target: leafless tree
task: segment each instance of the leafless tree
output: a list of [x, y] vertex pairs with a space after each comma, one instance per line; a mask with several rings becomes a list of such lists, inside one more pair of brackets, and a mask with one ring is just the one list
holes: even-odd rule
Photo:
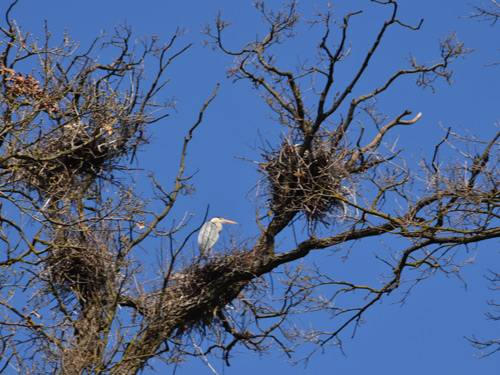
[[[410, 25], [399, 19], [396, 1], [371, 1], [391, 12], [344, 88], [336, 83], [339, 68], [350, 60], [349, 37], [351, 21], [362, 12], [355, 12], [335, 21], [330, 10], [318, 12], [308, 25], [321, 32], [315, 55], [294, 70], [280, 63], [276, 50], [292, 39], [304, 23], [294, 1], [275, 12], [261, 2], [255, 3], [268, 32], [234, 51], [225, 46], [224, 36], [230, 26], [220, 15], [205, 31], [208, 44], [235, 58], [229, 72], [231, 79], [249, 81], [263, 98], [284, 131], [281, 141], [262, 150], [256, 221], [261, 231], [257, 237], [233, 242], [229, 251], [202, 262], [180, 254], [190, 237], [179, 239], [184, 220], [167, 230], [162, 228], [180, 194], [189, 193], [191, 181], [184, 171], [188, 146], [218, 88], [200, 110], [198, 121], [187, 130], [177, 174], [167, 189], [152, 179], [157, 195], [148, 200], [133, 191], [136, 150], [147, 142], [147, 126], [165, 117], [173, 103], [159, 101], [170, 62], [190, 47], [177, 47], [180, 30], [164, 45], [155, 36], [134, 45], [129, 27], [118, 27], [113, 34], [99, 36], [86, 52], [66, 37], [61, 44], [53, 44], [48, 29], [41, 43], [10, 18], [15, 1], [6, 12], [6, 24], [1, 29], [1, 91], [0, 176], [2, 252], [0, 346], [2, 368], [15, 368], [20, 373], [87, 374], [91, 373], [136, 374], [155, 359], [174, 365], [192, 356], [220, 355], [228, 362], [235, 346], [263, 353], [275, 344], [289, 355], [296, 345], [311, 343], [317, 351], [329, 344], [341, 346], [341, 334], [349, 327], [356, 327], [373, 304], [397, 290], [405, 295], [413, 286], [439, 272], [459, 276], [461, 267], [468, 262], [463, 249], [500, 236], [498, 151], [500, 131], [487, 142], [446, 129], [430, 157], [415, 164], [386, 139], [389, 133], [418, 122], [421, 116], [404, 109], [383, 117], [376, 108], [377, 98], [398, 81], [412, 76], [421, 87], [432, 87], [438, 79], [451, 80], [451, 63], [469, 52], [453, 33], [440, 41], [437, 59], [427, 64], [410, 56], [408, 67], [397, 70], [362, 95], [355, 95], [386, 34], [402, 28], [418, 31], [420, 25]], [[339, 278], [327, 268], [296, 262], [317, 250], [348, 253], [353, 244], [366, 243], [375, 237], [388, 241], [394, 238], [399, 245], [377, 255], [383, 268], [371, 285]], [[171, 240], [166, 260], [156, 268], [158, 276], [154, 281], [139, 260], [140, 246], [163, 237]], [[335, 328], [327, 332], [318, 327], [305, 330], [295, 324], [294, 316], [303, 312], [323, 311], [335, 318]], [[277, 237], [285, 228], [303, 223], [308, 236], [292, 248], [278, 247]], [[94, 57], [97, 47], [114, 51], [116, 57], [107, 63]], [[444, 147], [456, 153], [456, 158], [442, 157]]]
[[[488, 6], [484, 3], [481, 7], [473, 6], [474, 10], [470, 15], [471, 18], [475, 18], [481, 21], [486, 21], [490, 22], [492, 26], [495, 26], [497, 21], [500, 19], [500, 3], [495, 0], [490, 0]], [[479, 338], [474, 336], [468, 339], [480, 352], [479, 357], [487, 357], [500, 351], [500, 338]], [[489, 310], [486, 314], [487, 319], [494, 321], [500, 321], [500, 304], [494, 300], [488, 300]], [[490, 289], [497, 292], [500, 288], [500, 273], [494, 269], [490, 269], [487, 278], [491, 284]], [[493, 66], [500, 64], [498, 61], [490, 64]]]

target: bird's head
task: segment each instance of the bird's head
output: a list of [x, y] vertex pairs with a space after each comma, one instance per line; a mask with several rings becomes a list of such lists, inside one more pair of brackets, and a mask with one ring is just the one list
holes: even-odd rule
[[210, 222], [217, 224], [227, 223], [228, 224], [237, 224], [236, 222], [222, 218], [218, 217], [215, 217], [211, 219]]

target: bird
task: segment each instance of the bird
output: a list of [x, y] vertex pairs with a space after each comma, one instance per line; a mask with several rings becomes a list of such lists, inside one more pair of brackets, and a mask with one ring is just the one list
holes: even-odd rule
[[217, 241], [220, 233], [222, 229], [222, 223], [237, 224], [236, 222], [218, 217], [214, 217], [209, 221], [203, 224], [200, 230], [198, 237], [198, 245], [202, 258], [206, 256], [209, 250], [212, 254], [212, 248]]

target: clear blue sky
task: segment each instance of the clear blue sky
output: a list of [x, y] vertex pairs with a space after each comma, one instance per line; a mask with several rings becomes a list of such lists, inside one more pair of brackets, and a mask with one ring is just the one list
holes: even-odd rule
[[[140, 167], [154, 172], [159, 181], [168, 186], [177, 167], [179, 146], [187, 130], [196, 120], [200, 106], [209, 98], [217, 82], [221, 83], [219, 95], [207, 111], [205, 120], [191, 145], [187, 168], [195, 175], [196, 194], [180, 201], [175, 214], [181, 216], [186, 211], [195, 217], [192, 229], [199, 225], [209, 202], [212, 216], [226, 217], [240, 223], [231, 231], [247, 236], [257, 233], [254, 221], [253, 192], [258, 176], [254, 165], [238, 158], [259, 159], [259, 133], [273, 141], [283, 130], [266, 118], [266, 107], [246, 82], [234, 83], [225, 78], [225, 69], [231, 61], [227, 57], [202, 46], [201, 26], [213, 19], [219, 8], [225, 17], [236, 22], [227, 42], [236, 47], [251, 40], [263, 27], [249, 0], [130, 1], [126, 0], [49, 1], [21, 0], [13, 15], [21, 25], [35, 33], [41, 33], [44, 20], [48, 21], [54, 39], [58, 39], [66, 27], [71, 37], [85, 45], [103, 30], [111, 31], [113, 26], [125, 20], [137, 34], [156, 34], [166, 41], [179, 25], [189, 31], [179, 42], [178, 47], [193, 41], [193, 47], [173, 64], [169, 74], [171, 82], [164, 94], [178, 98], [177, 111], [152, 128], [153, 141], [140, 156]], [[334, 347], [313, 356], [306, 369], [301, 365], [291, 367], [277, 350], [260, 357], [244, 352], [233, 359], [231, 367], [224, 367], [221, 360], [211, 359], [219, 374], [268, 374], [278, 371], [289, 374], [383, 374], [387, 375], [452, 374], [499, 374], [500, 355], [479, 360], [472, 356], [477, 353], [463, 337], [472, 335], [500, 337], [500, 326], [485, 320], [486, 300], [497, 296], [491, 294], [483, 277], [487, 268], [499, 269], [498, 241], [492, 241], [463, 257], [475, 257], [477, 261], [464, 270], [467, 289], [456, 279], [437, 275], [414, 288], [405, 305], [394, 304], [398, 297], [385, 298], [365, 316], [366, 322], [351, 340], [351, 330], [343, 334], [345, 357]], [[432, 149], [442, 135], [439, 125], [468, 128], [472, 133], [487, 139], [495, 132], [494, 124], [500, 117], [500, 66], [486, 67], [489, 63], [500, 60], [500, 26], [492, 27], [487, 23], [465, 18], [472, 10], [468, 4], [481, 4], [484, 0], [400, 0], [400, 19], [414, 25], [424, 17], [422, 29], [416, 33], [400, 29], [387, 37], [381, 50], [370, 67], [366, 87], [382, 82], [393, 68], [406, 66], [403, 57], [410, 53], [425, 60], [437, 52], [437, 38], [457, 30], [459, 40], [477, 51], [455, 64], [454, 85], [439, 83], [435, 93], [417, 88], [409, 78], [382, 97], [380, 108], [390, 115], [396, 115], [407, 109], [424, 114], [418, 124], [399, 133], [399, 146], [411, 151], [416, 158]], [[338, 258], [315, 255], [315, 260], [340, 272], [367, 273], [376, 262], [373, 253], [384, 251], [385, 245], [375, 238], [345, 263]], [[353, 55], [359, 52], [374, 39], [376, 27], [384, 22], [377, 10], [352, 20]], [[316, 41], [304, 36], [289, 46], [285, 53], [293, 58], [311, 50]], [[210, 370], [197, 358], [177, 369], [177, 374], [211, 374]], [[368, 1], [333, 1], [338, 17], [342, 17], [345, 10], [361, 10]], [[301, 7], [308, 18], [312, 10], [311, 1], [301, 1]], [[327, 330], [335, 327], [336, 321], [313, 322]], [[284, 251], [291, 238], [283, 237]], [[281, 2], [273, 0], [268, 5], [280, 6]], [[150, 252], [152, 262], [156, 257], [154, 250]], [[146, 369], [145, 374], [155, 373]]]

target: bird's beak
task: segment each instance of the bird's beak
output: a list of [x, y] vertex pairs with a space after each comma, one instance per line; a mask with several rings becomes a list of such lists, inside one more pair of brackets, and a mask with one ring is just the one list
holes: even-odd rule
[[229, 220], [221, 218], [221, 222], [222, 221], [225, 223], [232, 224], [236, 224], [238, 223], [230, 220]]

